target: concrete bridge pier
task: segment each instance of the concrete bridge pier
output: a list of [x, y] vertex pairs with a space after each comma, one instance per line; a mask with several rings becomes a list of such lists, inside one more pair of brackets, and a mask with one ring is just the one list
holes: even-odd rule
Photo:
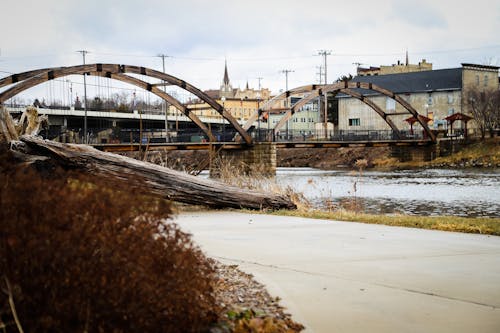
[[398, 158], [402, 162], [412, 161], [419, 162], [424, 162], [433, 160], [438, 157], [448, 156], [461, 150], [466, 146], [466, 142], [463, 140], [450, 140], [438, 139], [437, 143], [423, 146], [394, 146], [391, 153], [392, 157]]
[[431, 145], [427, 146], [396, 146], [392, 147], [391, 156], [397, 158], [401, 162], [407, 162], [411, 161], [420, 162], [430, 161], [437, 157], [438, 152], [436, 149], [436, 145]]
[[276, 176], [276, 144], [271, 142], [267, 142], [265, 143], [256, 143], [253, 145], [244, 149], [221, 149], [212, 159], [210, 166], [210, 177], [214, 178], [227, 177], [225, 176], [252, 175], [270, 177]]

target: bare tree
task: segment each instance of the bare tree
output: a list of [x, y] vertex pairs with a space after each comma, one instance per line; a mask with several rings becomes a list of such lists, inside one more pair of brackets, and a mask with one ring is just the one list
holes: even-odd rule
[[466, 104], [481, 134], [481, 138], [484, 139], [488, 131], [492, 137], [495, 129], [499, 127], [500, 121], [499, 105], [500, 91], [491, 89], [489, 90], [481, 90], [475, 87], [468, 90]]

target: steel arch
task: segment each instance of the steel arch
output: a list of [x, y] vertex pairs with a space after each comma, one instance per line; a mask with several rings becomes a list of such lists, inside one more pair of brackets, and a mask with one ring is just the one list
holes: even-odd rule
[[269, 101], [251, 117], [243, 127], [246, 129], [250, 128], [253, 122], [257, 120], [261, 112], [268, 110], [278, 101], [291, 95], [297, 93], [312, 92], [291, 107], [280, 120], [273, 130], [275, 134], [290, 118], [299, 109], [308, 102], [317, 97], [328, 93], [332, 93], [336, 94], [342, 92], [355, 98], [359, 99], [364, 103], [368, 105], [383, 118], [386, 123], [399, 134], [399, 130], [386, 113], [368, 98], [352, 89], [363, 89], [375, 91], [393, 99], [417, 119], [430, 139], [435, 142], [436, 138], [425, 122], [419, 116], [418, 112], [406, 101], [391, 91], [371, 83], [365, 82], [349, 82], [341, 82], [328, 85], [311, 85], [294, 88], [275, 97]]
[[[103, 76], [109, 76], [119, 74], [121, 80], [123, 77], [132, 78], [125, 73], [144, 75], [150, 77], [156, 78], [177, 86], [193, 94], [208, 104], [213, 108], [227, 120], [243, 138], [248, 145], [252, 143], [251, 136], [237, 123], [236, 119], [219, 104], [199, 89], [184, 81], [168, 74], [144, 67], [115, 64], [89, 64], [74, 66], [49, 68], [31, 71], [12, 75], [0, 80], [0, 87], [17, 83], [16, 85], [4, 91], [0, 95], [0, 104], [23, 91], [37, 85], [57, 78], [75, 74], [96, 73], [102, 73]], [[155, 88], [152, 84], [146, 83], [146, 90], [151, 91]], [[188, 108], [184, 107], [184, 111], [189, 112]], [[141, 85], [143, 83], [135, 82]], [[199, 127], [199, 123], [195, 122]], [[160, 92], [162, 90], [156, 89]]]

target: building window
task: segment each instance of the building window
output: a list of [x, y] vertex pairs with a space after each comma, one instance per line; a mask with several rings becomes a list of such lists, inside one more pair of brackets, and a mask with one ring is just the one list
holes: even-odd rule
[[479, 87], [480, 83], [480, 79], [479, 75], [476, 75], [476, 85], [478, 85]]
[[429, 93], [428, 96], [427, 103], [428, 105], [432, 105], [433, 103], [433, 99], [431, 93]]
[[489, 79], [488, 75], [485, 75], [484, 78], [484, 86], [487, 87], [488, 85], [488, 79]]
[[360, 126], [360, 118], [350, 118], [349, 121], [349, 126]]
[[386, 110], [395, 110], [396, 106], [396, 101], [394, 99], [387, 97], [386, 100]]
[[454, 102], [454, 98], [453, 93], [448, 93], [447, 97], [448, 101], [448, 104], [452, 104]]

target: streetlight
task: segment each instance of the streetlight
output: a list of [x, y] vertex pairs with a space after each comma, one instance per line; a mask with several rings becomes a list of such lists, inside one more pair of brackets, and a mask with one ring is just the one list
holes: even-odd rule
[[[283, 70], [280, 72], [285, 74], [286, 84], [286, 90], [288, 93], [288, 74], [292, 72], [294, 72], [294, 70], [286, 69], [284, 70]], [[289, 131], [289, 124], [290, 118], [286, 123], [286, 138], [288, 141]], [[288, 97], [286, 97], [285, 102], [285, 108], [289, 107], [288, 106]]]
[[[225, 139], [225, 123], [223, 115], [222, 117], [222, 136], [223, 142]], [[224, 113], [225, 109], [225, 105], [226, 97], [224, 96], [221, 97], [222, 105], [223, 109], [222, 110], [222, 114]]]
[[[83, 73], [84, 85], [84, 143], [86, 144], [88, 143], [87, 126], [87, 98], [86, 79], [86, 73]], [[86, 63], [85, 59], [88, 52], [87, 50], [82, 50], [78, 51], [75, 51], [82, 54], [83, 60], [83, 65], [87, 64]]]
[[[163, 110], [164, 108], [165, 116], [165, 136], [166, 142], [169, 142], [168, 129], [168, 111], [169, 107], [168, 103], [164, 100], [163, 99], [162, 108]], [[162, 59], [162, 65], [163, 73], [165, 73], [165, 57], [171, 57], [169, 56], [164, 54], [163, 54], [156, 55]], [[166, 84], [164, 79], [163, 81], [163, 90], [165, 94], [166, 92]]]

